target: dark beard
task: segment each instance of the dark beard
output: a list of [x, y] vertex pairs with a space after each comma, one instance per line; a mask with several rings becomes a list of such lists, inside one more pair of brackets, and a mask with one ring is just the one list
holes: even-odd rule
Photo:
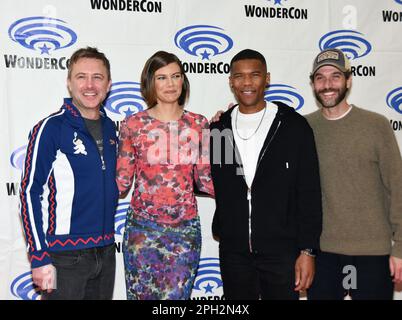
[[324, 103], [324, 101], [319, 95], [320, 93], [324, 93], [327, 91], [331, 91], [329, 90], [321, 90], [320, 92], [314, 91], [314, 94], [316, 98], [324, 108], [332, 108], [338, 105], [346, 96], [348, 92], [348, 88], [346, 86], [342, 88], [338, 90], [337, 90], [339, 94], [334, 103], [329, 104], [329, 105]]

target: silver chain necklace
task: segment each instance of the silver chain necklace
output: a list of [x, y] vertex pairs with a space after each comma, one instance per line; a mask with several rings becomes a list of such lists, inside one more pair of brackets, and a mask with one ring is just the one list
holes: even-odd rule
[[260, 121], [256, 129], [255, 130], [249, 137], [245, 138], [240, 135], [237, 126], [237, 122], [239, 110], [239, 106], [237, 109], [237, 111], [235, 121], [235, 126], [236, 132], [239, 138], [245, 141], [249, 140], [250, 139], [256, 134], [260, 127], [264, 118], [267, 107], [265, 105], [264, 110], [264, 111]]

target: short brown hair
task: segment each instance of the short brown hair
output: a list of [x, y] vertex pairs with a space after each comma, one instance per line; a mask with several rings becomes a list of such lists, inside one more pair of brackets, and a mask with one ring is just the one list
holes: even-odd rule
[[74, 52], [71, 57], [69, 62], [68, 69], [68, 79], [70, 79], [73, 65], [80, 59], [83, 58], [90, 58], [97, 59], [102, 61], [107, 70], [108, 81], [109, 80], [111, 80], [110, 62], [102, 52], [98, 51], [98, 49], [94, 47], [91, 47], [87, 46], [89, 47], [79, 49]]
[[177, 56], [171, 53], [163, 51], [158, 51], [147, 60], [142, 71], [141, 78], [141, 93], [149, 108], [154, 107], [157, 103], [155, 88], [154, 76], [156, 71], [161, 68], [166, 66], [171, 63], [177, 63], [183, 76], [183, 83], [182, 92], [179, 98], [178, 102], [180, 106], [184, 106], [184, 105], [187, 100], [189, 95], [190, 87], [189, 81], [184, 71], [183, 65]]

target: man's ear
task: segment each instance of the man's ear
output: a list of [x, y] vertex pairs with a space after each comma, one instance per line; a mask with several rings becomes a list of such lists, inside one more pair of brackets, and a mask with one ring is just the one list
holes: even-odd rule
[[67, 85], [66, 85], [69, 92], [70, 94], [71, 92], [71, 86], [70, 88], [71, 83], [69, 78], [67, 78]]
[[270, 83], [270, 72], [267, 72], [266, 79], [266, 85], [267, 87]]
[[348, 79], [346, 81], [346, 85], [348, 89], [350, 89], [352, 85], [352, 75], [350, 75]]

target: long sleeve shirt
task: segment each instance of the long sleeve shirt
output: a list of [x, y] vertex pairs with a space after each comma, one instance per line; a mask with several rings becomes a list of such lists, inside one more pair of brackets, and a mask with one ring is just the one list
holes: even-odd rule
[[146, 110], [135, 114], [124, 120], [121, 126], [119, 148], [117, 164], [117, 182], [120, 193], [127, 192], [131, 187], [134, 180], [134, 190], [131, 202], [131, 206], [135, 214], [142, 217], [162, 224], [177, 225], [182, 221], [194, 218], [197, 214], [197, 204], [194, 192], [194, 183], [200, 191], [213, 195], [214, 194], [209, 162], [209, 133], [208, 122], [205, 117], [185, 110], [182, 116], [178, 121], [162, 122], [150, 116]]

